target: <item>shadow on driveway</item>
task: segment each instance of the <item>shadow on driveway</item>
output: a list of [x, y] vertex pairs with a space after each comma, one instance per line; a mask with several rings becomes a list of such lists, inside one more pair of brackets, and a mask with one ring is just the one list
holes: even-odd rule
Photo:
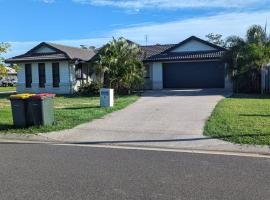
[[232, 94], [231, 90], [230, 92], [229, 90], [216, 88], [217, 89], [175, 89], [157, 90], [150, 90], [146, 91], [143, 93], [142, 94], [143, 97], [157, 97], [176, 96], [182, 96], [186, 97], [191, 96], [214, 96], [216, 95], [226, 97], [230, 97]]

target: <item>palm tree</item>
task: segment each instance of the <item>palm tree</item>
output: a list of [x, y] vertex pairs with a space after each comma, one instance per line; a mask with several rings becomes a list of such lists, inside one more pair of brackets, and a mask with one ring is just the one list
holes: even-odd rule
[[109, 88], [114, 88], [118, 92], [125, 91], [125, 90], [129, 93], [134, 89], [138, 87], [142, 86], [144, 79], [144, 66], [142, 62], [138, 60], [138, 56], [141, 54], [141, 50], [136, 44], [129, 42], [123, 38], [116, 39], [114, 37], [113, 40], [103, 47], [100, 52], [97, 59], [96, 64], [101, 76], [105, 76], [105, 80], [107, 78]]
[[261, 71], [270, 61], [270, 41], [265, 30], [259, 25], [255, 25], [250, 27], [247, 31], [246, 37], [245, 39], [235, 36], [229, 37], [226, 41], [226, 45], [228, 49], [224, 57], [224, 58], [227, 63], [227, 71], [234, 83], [234, 89], [236, 93], [241, 91], [248, 92], [258, 92], [260, 89], [260, 77]]

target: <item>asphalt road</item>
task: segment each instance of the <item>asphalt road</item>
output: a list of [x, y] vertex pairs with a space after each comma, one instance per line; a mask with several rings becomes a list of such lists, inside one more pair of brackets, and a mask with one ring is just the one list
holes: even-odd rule
[[135, 150], [128, 150], [96, 148], [65, 146], [55, 146], [43, 144], [14, 144], [0, 143], [0, 200], [18, 200], [22, 199], [29, 200], [43, 200], [47, 199], [62, 200], [99, 200], [103, 199], [110, 200], [118, 199], [155, 200], [163, 199], [168, 200], [196, 199], [200, 200], [223, 199], [264, 200], [270, 198], [270, 160], [265, 158], [254, 158], [229, 156], [166, 152]]

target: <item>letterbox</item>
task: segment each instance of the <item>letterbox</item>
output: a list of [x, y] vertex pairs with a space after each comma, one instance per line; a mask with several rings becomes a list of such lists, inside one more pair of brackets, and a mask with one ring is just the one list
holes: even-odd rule
[[109, 89], [103, 88], [101, 89], [100, 90], [100, 106], [103, 107], [113, 107], [114, 105], [114, 91], [113, 89]]

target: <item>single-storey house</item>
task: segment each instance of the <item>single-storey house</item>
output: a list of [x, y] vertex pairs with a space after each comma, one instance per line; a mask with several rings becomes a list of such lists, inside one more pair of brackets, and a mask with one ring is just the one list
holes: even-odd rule
[[[222, 61], [222, 57], [226, 49], [193, 36], [177, 44], [140, 46], [143, 53], [140, 58], [145, 64], [146, 70], [145, 85], [145, 89], [187, 88], [231, 88], [231, 83], [227, 77], [225, 72], [226, 64]], [[98, 55], [98, 50], [78, 48], [43, 42], [23, 55], [17, 56], [6, 60], [7, 63], [15, 63], [19, 65], [17, 92], [51, 92], [60, 94], [75, 93], [79, 86], [85, 83], [89, 83], [96, 78], [93, 66], [93, 62], [97, 53]]]

